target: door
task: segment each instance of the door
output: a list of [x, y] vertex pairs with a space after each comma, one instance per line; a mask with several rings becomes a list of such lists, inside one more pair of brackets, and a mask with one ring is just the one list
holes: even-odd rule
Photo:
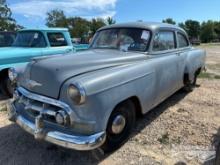
[[155, 64], [156, 83], [155, 88], [156, 86], [155, 93], [155, 104], [157, 104], [161, 102], [176, 91], [178, 88], [178, 84], [180, 80], [179, 71], [178, 67], [181, 60], [181, 59], [178, 52], [175, 34], [175, 31], [159, 31], [154, 37], [153, 41], [152, 50], [152, 57], [154, 58]]
[[43, 51], [43, 55], [52, 55], [61, 54], [65, 54], [69, 53], [73, 51], [73, 47], [72, 45], [70, 46], [67, 41], [63, 33], [59, 32], [50, 32], [46, 34], [48, 35], [47, 36], [49, 43], [50, 47], [49, 47], [45, 50]]

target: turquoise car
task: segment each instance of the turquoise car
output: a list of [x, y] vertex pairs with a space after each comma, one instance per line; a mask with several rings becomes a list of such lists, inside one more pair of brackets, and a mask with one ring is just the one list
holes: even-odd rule
[[67, 28], [47, 28], [45, 29], [26, 29], [18, 31], [17, 36], [14, 42], [11, 47], [0, 48], [0, 90], [4, 95], [11, 96], [12, 92], [11, 87], [11, 83], [8, 77], [8, 69], [13, 67], [14, 68], [22, 68], [33, 58], [43, 56], [62, 54], [66, 54], [89, 48], [88, 45], [72, 45], [71, 38]]

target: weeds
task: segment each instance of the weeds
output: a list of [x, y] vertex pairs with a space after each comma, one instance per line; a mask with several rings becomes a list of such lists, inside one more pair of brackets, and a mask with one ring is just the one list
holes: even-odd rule
[[199, 78], [213, 79], [220, 79], [220, 76], [218, 75], [217, 75], [210, 73], [207, 72], [203, 72], [199, 74], [198, 77]]
[[169, 144], [169, 135], [170, 134], [166, 133], [164, 134], [163, 134], [161, 138], [158, 138], [158, 140], [161, 144], [165, 144], [165, 145]]
[[7, 110], [7, 106], [2, 104], [0, 104], [0, 112], [6, 112]]

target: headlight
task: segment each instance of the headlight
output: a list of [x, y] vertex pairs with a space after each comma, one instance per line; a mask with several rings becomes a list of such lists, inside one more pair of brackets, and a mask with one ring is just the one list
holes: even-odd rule
[[75, 104], [79, 105], [84, 103], [85, 101], [86, 95], [84, 90], [81, 86], [77, 84], [78, 85], [72, 84], [71, 84], [68, 89], [68, 94], [71, 99], [74, 103]]
[[10, 68], [8, 71], [8, 75], [11, 82], [16, 82], [18, 77], [18, 74], [14, 68]]

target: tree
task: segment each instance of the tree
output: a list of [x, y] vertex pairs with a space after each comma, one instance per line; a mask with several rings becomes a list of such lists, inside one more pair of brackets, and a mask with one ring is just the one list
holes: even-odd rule
[[185, 21], [185, 23], [184, 28], [188, 34], [190, 39], [198, 39], [200, 34], [200, 27], [201, 29], [200, 24], [198, 21], [192, 20], [189, 20]]
[[116, 23], [116, 21], [111, 17], [109, 17], [106, 19], [107, 25], [111, 25]]
[[63, 11], [61, 10], [60, 10], [57, 9], [53, 10], [47, 13], [46, 24], [49, 27], [66, 27], [68, 26], [67, 19]]
[[92, 19], [90, 23], [90, 27], [91, 35], [94, 35], [97, 30], [102, 27], [106, 25], [104, 20], [100, 18], [95, 18], [97, 19]]
[[[70, 32], [72, 37], [77, 38], [82, 38], [83, 40], [90, 37], [92, 37], [88, 35], [94, 35], [95, 32], [101, 27], [106, 25], [105, 20], [100, 18], [93, 19], [90, 21], [87, 20], [80, 17], [66, 17], [63, 11], [55, 9], [47, 13], [46, 21], [46, 25], [49, 27], [66, 27], [68, 28]], [[115, 23], [115, 21], [111, 18], [110, 18], [106, 20], [109, 23]]]
[[12, 13], [6, 2], [6, 0], [0, 0], [0, 31], [15, 31], [23, 27], [20, 27], [22, 26], [17, 25], [16, 21], [12, 18]]
[[220, 41], [220, 22], [215, 21], [214, 24], [214, 30], [217, 36], [217, 40], [218, 38]]
[[184, 23], [179, 23], [178, 26], [183, 29], [186, 30], [185, 25]]
[[89, 21], [87, 21], [87, 20], [80, 17], [71, 17], [67, 19], [68, 26], [70, 30], [71, 36], [75, 38], [82, 38], [80, 39], [84, 40], [88, 37], [89, 29]]
[[171, 24], [175, 25], [176, 23], [172, 18], [168, 18], [164, 20], [161, 22]]
[[218, 37], [215, 31], [215, 23], [213, 21], [209, 20], [210, 21], [204, 22], [202, 23], [201, 28], [201, 33], [200, 37], [202, 41], [203, 42], [208, 43], [206, 42], [210, 42]]

